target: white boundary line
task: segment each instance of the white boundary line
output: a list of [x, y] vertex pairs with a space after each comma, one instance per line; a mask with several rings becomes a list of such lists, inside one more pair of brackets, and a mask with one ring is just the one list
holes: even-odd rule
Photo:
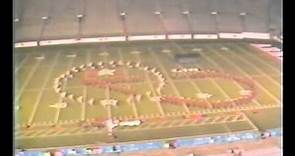
[[[265, 65], [265, 66], [269, 66], [268, 67], [273, 69], [274, 71], [281, 72], [280, 70], [275, 68], [275, 67], [268, 63], [264, 61], [263, 60], [256, 57], [251, 50], [244, 50], [248, 52], [242, 53], [247, 55], [252, 58], [253, 58], [258, 61]], [[239, 49], [243, 49], [239, 46], [234, 44], [235, 45], [228, 45], [231, 47], [235, 47]], [[244, 46], [247, 46], [245, 47], [251, 48], [249, 46], [251, 45], [248, 44]]]
[[[269, 76], [263, 71], [257, 67], [258, 66], [251, 63], [251, 62], [246, 59], [245, 59], [242, 57], [238, 55], [234, 52], [231, 50], [229, 50], [232, 54], [236, 56], [242, 61], [248, 64], [249, 65], [250, 65], [255, 69], [258, 71], [267, 78], [271, 81], [274, 82], [272, 83], [278, 86], [281, 86], [281, 84]], [[244, 51], [246, 53], [244, 50], [239, 47], [236, 48], [240, 50], [240, 51]]]
[[[197, 92], [203, 93], [203, 92], [191, 78], [187, 77], [187, 78], [192, 85], [195, 89]], [[183, 54], [184, 50], [184, 49], [177, 44], [173, 42], [172, 41], [172, 45], [176, 45], [174, 46], [177, 47]], [[205, 99], [206, 103], [209, 105], [210, 105], [211, 108], [213, 108], [213, 107], [207, 99]], [[184, 67], [180, 64], [178, 63], [177, 63], [176, 64], [182, 68]], [[167, 54], [172, 58], [173, 58], [172, 54], [170, 53]]]
[[[61, 112], [61, 108], [56, 108], [56, 114], [54, 118], [54, 123], [56, 124], [58, 122], [60, 113]], [[68, 68], [69, 68], [73, 65], [74, 61], [76, 58], [76, 57], [72, 58], [68, 58], [71, 59], [67, 67]], [[67, 85], [67, 81], [65, 81], [63, 86], [66, 87]]]
[[[111, 106], [104, 107], [106, 108], [108, 118], [111, 119], [112, 117], [112, 110]], [[105, 90], [105, 96], [108, 100], [110, 97], [110, 92], [109, 87], [106, 87]], [[107, 55], [101, 56], [98, 57], [103, 57], [103, 62], [106, 63], [108, 62], [108, 56], [111, 54]], [[101, 51], [105, 51], [107, 49], [102, 49], [102, 47], [100, 47]]]
[[[44, 40], [40, 41], [20, 42], [14, 43], [14, 47], [16, 48], [29, 47], [33, 47], [37, 46], [37, 42], [39, 42], [40, 46], [47, 45], [45, 46], [52, 45], [63, 45], [70, 44], [89, 43], [93, 43], [114, 42], [122, 42], [131, 41], [126, 38], [131, 37], [135, 37], [133, 36], [98, 36], [100, 37], [88, 38], [82, 38], [79, 40], [71, 38], [66, 39], [62, 39]], [[194, 37], [189, 39], [190, 40], [199, 40], [197, 39], [204, 40], [211, 39], [215, 40], [224, 38], [221, 36], [220, 38], [220, 34], [229, 34], [231, 33], [223, 32], [217, 32], [219, 33], [201, 34], [190, 34], [186, 33], [178, 34], [168, 34], [170, 35], [168, 36], [175, 35], [182, 36], [174, 39], [169, 38], [169, 40], [173, 40], [178, 39], [187, 40], [188, 38], [182, 35], [189, 35]], [[238, 39], [236, 36], [232, 35], [226, 39], [242, 40], [240, 39], [266, 40], [275, 41], [275, 39], [269, 38], [270, 34], [269, 33], [249, 32], [240, 32], [241, 35]], [[139, 34], [135, 36], [141, 36], [141, 40], [157, 40], [160, 38], [156, 37], [151, 38], [150, 36], [163, 36], [163, 34], [143, 35]], [[36, 44], [28, 45], [24, 45], [24, 43], [34, 43]]]
[[46, 79], [44, 81], [40, 91], [34, 104], [32, 112], [30, 117], [29, 118], [29, 119], [28, 123], [31, 124], [34, 118], [35, 114], [37, 110], [38, 105], [39, 105], [41, 100], [44, 93], [43, 87], [44, 89], [48, 83], [50, 76], [53, 71], [55, 65], [56, 65], [58, 58], [58, 57], [60, 54], [61, 53], [57, 53], [55, 56], [54, 62], [52, 63], [51, 67], [48, 72]]
[[[158, 64], [162, 70], [163, 73], [165, 73], [167, 79], [172, 87], [174, 91], [178, 97], [182, 97], [181, 96], [175, 85], [167, 72], [165, 67], [161, 63], [155, 55], [152, 49], [151, 48], [151, 47], [148, 48], [150, 55], [151, 53], [151, 55], [155, 60]], [[184, 103], [183, 106], [186, 112], [189, 113], [190, 113], [190, 111], [186, 105]]]
[[[207, 122], [197, 123], [192, 122], [188, 124], [175, 124], [175, 121], [171, 121], [174, 122], [166, 126], [158, 126], [161, 125], [165, 125], [163, 124], [159, 124], [155, 123], [151, 125], [147, 125], [146, 127], [140, 127], [129, 129], [130, 128], [118, 129], [114, 130], [116, 131], [130, 132], [135, 131], [150, 130], [165, 129], [183, 127], [202, 126], [210, 125], [214, 125], [218, 124], [224, 126], [226, 122], [227, 123], [233, 123], [238, 122], [247, 121], [247, 117], [243, 119], [234, 121], [225, 121], [225, 120], [218, 122], [213, 122], [213, 121], [206, 123]], [[82, 132], [70, 133], [68, 132], [63, 134], [55, 135], [43, 135], [43, 133], [39, 132], [40, 136], [35, 136], [37, 135], [31, 136], [21, 136], [17, 137], [17, 139], [32, 138], [39, 137], [37, 138], [48, 137], [69, 136], [78, 135], [95, 134], [104, 133], [106, 132], [102, 129], [98, 129], [100, 130], [90, 130], [90, 132]], [[176, 123], [182, 122], [181, 120], [177, 121]], [[56, 130], [52, 129], [51, 132], [53, 132]], [[228, 131], [230, 132], [225, 132], [228, 133], [232, 133], [232, 131]], [[80, 128], [76, 128], [78, 132]], [[259, 130], [254, 128], [252, 131], [255, 130]], [[39, 131], [43, 131], [45, 130], [41, 130]], [[152, 127], [155, 126], [157, 127]]]
[[[19, 70], [24, 67], [24, 64], [28, 59], [31, 55], [32, 54], [24, 54], [26, 55], [24, 59], [17, 65], [19, 66], [15, 66], [15, 68], [14, 73], [17, 74], [18, 70]], [[15, 55], [14, 57], [16, 57]]]
[[[88, 95], [87, 92], [87, 86], [83, 86], [83, 94], [84, 100], [82, 104], [81, 102], [81, 120], [84, 121], [86, 117], [86, 106], [87, 108], [86, 104]], [[88, 51], [84, 51], [86, 52], [85, 64], [89, 64], [88, 63], [91, 57], [90, 54], [92, 54]]]
[[[214, 62], [212, 58], [209, 57], [211, 56], [205, 56], [207, 55], [202, 53], [204, 52], [199, 52], [200, 54], [201, 55], [206, 59], [209, 64], [211, 64], [222, 71], [225, 71], [218, 65], [219, 64], [215, 62], [215, 60]], [[241, 85], [234, 81], [234, 83], [238, 88], [243, 89], [243, 87]], [[261, 106], [263, 104], [259, 103], [256, 99], [254, 101], [256, 104]], [[216, 50], [212, 48], [206, 46], [207, 48], [212, 50], [212, 51], [216, 52]], [[220, 54], [216, 54], [220, 57], [222, 57], [218, 55]], [[226, 59], [225, 61], [227, 61]]]
[[[145, 72], [145, 76], [147, 80], [147, 81], [149, 84], [150, 88], [153, 93], [153, 95], [157, 95], [157, 94], [154, 87], [153, 88], [153, 83], [152, 85], [150, 77], [147, 72]], [[155, 103], [156, 103], [161, 115], [162, 115], [166, 116], [164, 112], [163, 108], [160, 102], [156, 101]], [[142, 61], [140, 54], [137, 54], [136, 56], [139, 61]]]
[[[241, 67], [237, 66], [236, 65], [236, 64], [231, 61], [225, 57], [224, 57], [217, 52], [214, 51], [214, 53], [216, 53], [218, 55], [233, 66], [234, 67], [237, 69], [247, 77], [251, 79], [252, 79], [250, 75], [241, 69]], [[265, 92], [272, 98], [277, 102], [280, 103], [280, 101], [272, 94], [262, 85], [258, 82], [259, 83], [256, 83], [259, 87], [261, 89]]]
[[32, 68], [30, 72], [26, 78], [25, 81], [19, 91], [15, 98], [15, 102], [19, 101], [19, 99], [23, 93], [24, 89], [26, 88], [30, 81], [32, 77], [35, 73], [37, 69], [38, 68], [40, 63], [41, 63], [41, 61], [37, 61], [33, 68]]
[[[132, 106], [132, 109], [136, 119], [137, 117], [138, 119], [138, 112], [136, 106], [134, 102], [133, 102], [128, 103]], [[119, 50], [117, 51], [121, 60], [123, 60], [123, 62], [125, 62], [124, 58], [122, 54], [121, 49], [117, 49]], [[123, 71], [125, 76], [128, 76], [129, 75], [129, 71], [125, 69], [127, 68], [123, 67]]]

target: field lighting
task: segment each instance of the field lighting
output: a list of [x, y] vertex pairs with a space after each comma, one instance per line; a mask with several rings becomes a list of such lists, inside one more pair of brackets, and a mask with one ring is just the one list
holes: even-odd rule
[[120, 12], [120, 16], [126, 16], [128, 14], [125, 12]]
[[183, 11], [182, 14], [186, 15], [190, 14], [190, 11]]
[[156, 15], [160, 15], [162, 13], [159, 11], [155, 11], [154, 14]]
[[42, 20], [46, 20], [50, 17], [46, 16], [41, 17]]
[[82, 14], [78, 14], [76, 17], [79, 19], [83, 18], [85, 16]]
[[211, 15], [217, 15], [219, 13], [217, 11], [213, 11], [212, 13], [211, 11]]
[[14, 21], [15, 22], [19, 22], [19, 18], [15, 18]]
[[241, 11], [240, 16], [244, 16], [248, 14], [246, 12], [242, 12]]

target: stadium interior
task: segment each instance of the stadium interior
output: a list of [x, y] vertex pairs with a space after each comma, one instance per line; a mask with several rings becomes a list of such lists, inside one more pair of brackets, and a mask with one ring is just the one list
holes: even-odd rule
[[283, 51], [282, 20], [282, 0], [14, 0], [13, 16], [14, 36], [14, 63], [15, 151], [15, 156], [65, 156], [69, 155], [136, 156], [155, 156], [159, 155], [176, 156], [282, 156], [281, 99], [282, 86], [281, 88]]

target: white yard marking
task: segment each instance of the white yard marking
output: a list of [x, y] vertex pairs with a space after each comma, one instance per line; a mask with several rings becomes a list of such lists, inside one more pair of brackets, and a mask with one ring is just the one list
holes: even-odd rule
[[[87, 95], [88, 97], [87, 90], [87, 86], [83, 86], [83, 94], [84, 100], [81, 104], [81, 120], [84, 121], [86, 117], [86, 104], [88, 100], [86, 99], [88, 98]], [[87, 64], [90, 60], [91, 59], [90, 52], [87, 52], [86, 57], [85, 64]]]
[[[250, 107], [245, 108], [241, 108], [237, 109], [233, 108], [224, 110], [223, 113], [227, 112], [230, 113], [240, 111], [247, 111], [255, 109], [256, 110], [268, 109], [275, 108], [279, 108], [282, 106], [276, 105], [266, 105], [262, 107], [254, 107], [248, 108]], [[228, 122], [242, 121], [241, 120], [237, 120], [238, 115], [237, 117], [236, 115], [236, 118], [235, 118]], [[37, 125], [40, 125], [44, 123], [41, 122], [35, 122], [37, 123], [33, 122]], [[73, 125], [73, 123], [63, 123], [63, 125]], [[208, 114], [216, 114], [216, 112], [207, 112], [209, 113], [205, 113]], [[22, 125], [19, 126], [23, 128], [27, 125], [24, 124]]]
[[[184, 124], [180, 122], [183, 122], [183, 120], [175, 120], [162, 123], [164, 122], [158, 123], [151, 123], [147, 125], [144, 126], [146, 127], [140, 126], [132, 128], [117, 129], [116, 131], [121, 131], [128, 132], [137, 131], [148, 130], [153, 129], [151, 130], [162, 129], [172, 128], [185, 127], [197, 126], [206, 125], [214, 125], [218, 124], [222, 125], [226, 123], [232, 123], [237, 121], [226, 121], [224, 120], [217, 123], [211, 121], [211, 122], [192, 122]], [[48, 134], [54, 132], [56, 133], [49, 135], [52, 136], [70, 136], [77, 135], [90, 134], [94, 134], [105, 133], [105, 130], [103, 129], [96, 130], [98, 129], [86, 131], [85, 130], [84, 128], [76, 127], [74, 128], [69, 129], [71, 130], [66, 129], [65, 131], [61, 133], [59, 132], [55, 132], [56, 130], [54, 129], [50, 130], [50, 131], [42, 129], [41, 132], [38, 132], [39, 136], [34, 135], [28, 136], [18, 136], [17, 139], [29, 138], [40, 137], [48, 137]], [[242, 118], [244, 119], [238, 120], [239, 121], [247, 121], [247, 118]], [[165, 125], [168, 123], [169, 123], [169, 125]], [[254, 126], [253, 128], [256, 130]], [[189, 121], [184, 121], [186, 122], [188, 122]]]
[[[272, 78], [259, 68], [255, 65], [251, 63], [251, 62], [244, 58], [238, 55], [234, 52], [231, 50], [230, 49], [231, 54], [235, 55], [236, 56], [242, 61], [243, 61], [248, 64], [248, 65], [253, 67], [255, 69], [261, 73], [261, 75], [263, 75], [271, 81], [274, 82], [272, 83], [280, 87], [281, 85], [280, 83], [276, 81]], [[247, 52], [240, 48], [237, 49], [241, 49], [239, 50], [244, 51], [246, 54]]]
[[[109, 120], [110, 119], [112, 118], [112, 108], [109, 106], [107, 106], [106, 109]], [[105, 91], [105, 95], [107, 99], [108, 99], [112, 98], [110, 96], [110, 88], [108, 87], [106, 87]], [[103, 57], [103, 61], [106, 62], [108, 62], [108, 59], [109, 53], [105, 52], [102, 53], [107, 53], [107, 55], [101, 55], [99, 56]]]
[[[130, 104], [132, 107], [132, 108], [135, 118], [138, 118], [138, 112], [136, 106], [134, 102], [130, 102]], [[119, 49], [118, 52], [120, 59], [124, 62], [125, 62], [124, 58], [122, 54], [121, 49]], [[123, 71], [125, 76], [128, 76], [129, 74], [128, 69], [127, 71], [124, 67], [123, 69], [125, 69]], [[141, 53], [132, 53], [131, 51], [131, 54], [136, 54], [136, 55]]]
[[25, 63], [28, 59], [28, 57], [29, 59], [31, 55], [30, 54], [26, 54], [25, 58], [23, 59], [22, 60], [17, 67], [15, 67], [14, 73], [16, 74], [20, 68], [21, 70], [22, 66], [23, 68]]
[[[76, 85], [74, 86], [67, 86], [67, 89], [80, 89], [84, 87], [85, 86], [80, 85]], [[31, 89], [26, 89], [23, 91], [28, 92], [35, 92], [40, 90], [40, 88], [29, 88]], [[148, 82], [134, 82], [131, 84], [140, 84], [144, 83], [148, 84]], [[52, 90], [52, 87], [45, 87], [44, 90]], [[120, 84], [125, 84], [126, 83], [127, 84], [127, 82], [123, 83], [123, 82]], [[131, 83], [129, 82], [128, 82], [129, 85]], [[177, 80], [175, 81], [179, 81], [181, 80]]]
[[240, 112], [243, 116], [250, 124], [253, 128], [253, 129], [258, 130], [259, 130], [257, 126], [250, 120], [244, 112]]
[[[223, 88], [221, 88], [221, 86], [214, 80], [210, 79], [211, 83], [212, 81], [213, 83], [219, 90], [226, 98], [231, 99], [229, 95], [225, 92]], [[224, 124], [224, 126], [230, 133], [231, 131], [228, 126], [229, 125]], [[248, 122], [257, 129], [253, 123], [249, 120]], [[219, 66], [216, 66], [215, 62], [213, 61], [215, 66], [217, 67]], [[200, 50], [199, 53], [202, 53]], [[207, 57], [205, 55], [202, 56]], [[239, 87], [241, 88], [240, 84]], [[234, 104], [236, 105], [235, 102]], [[181, 50], [183, 50], [182, 48]]]
[[78, 56], [75, 54], [69, 54], [65, 56], [68, 58], [76, 58]]
[[[56, 111], [56, 113], [54, 117], [54, 123], [56, 124], [58, 121], [61, 109], [59, 108], [57, 108]], [[71, 59], [67, 67], [68, 70], [71, 66], [72, 66], [74, 61], [76, 57], [70, 57]], [[63, 83], [64, 89], [67, 85], [67, 81], [64, 81], [64, 85]], [[76, 56], [76, 54], [71, 54], [74, 55]]]
[[[189, 77], [187, 76], [189, 75], [185, 74], [187, 79], [189, 80], [190, 84], [194, 87], [197, 92], [202, 93], [204, 92], [195, 84], [197, 83], [193, 83], [195, 82]], [[184, 49], [175, 43], [173, 41], [172, 44], [176, 47], [183, 53], [184, 51]], [[213, 107], [207, 99], [205, 99], [206, 103], [212, 108]], [[181, 67], [182, 68], [184, 67], [182, 65], [178, 63], [177, 65]], [[170, 57], [173, 57], [172, 54], [169, 54]], [[200, 50], [198, 49], [198, 51], [202, 51]]]
[[[204, 57], [207, 61], [209, 63], [215, 67], [216, 68], [224, 72], [226, 72], [219, 66], [221, 65], [218, 65], [215, 61], [214, 62], [212, 58], [209, 57], [211, 56], [207, 56], [201, 52], [199, 52], [200, 55]], [[242, 90], [243, 88], [240, 84], [235, 81], [234, 82], [234, 83], [238, 88]], [[254, 100], [255, 104], [262, 106], [261, 105], [256, 99]], [[216, 50], [211, 49], [214, 51]]]
[[[146, 78], [151, 90], [153, 94], [153, 96], [156, 96], [157, 94], [153, 85], [151, 82], [151, 80], [147, 72], [145, 72], [145, 78]], [[162, 106], [160, 102], [159, 101], [155, 101], [155, 103], [156, 103], [161, 115], [164, 115], [165, 117], [165, 114]], [[141, 55], [138, 55], [136, 56], [139, 61], [142, 62], [142, 60], [140, 56]]]
[[[256, 56], [255, 57], [255, 53], [254, 55], [251, 51], [246, 51], [245, 54], [249, 56], [253, 56], [250, 58], [253, 58], [258, 61], [260, 62], [266, 66], [267, 66], [272, 69], [278, 72], [281, 72], [281, 70], [277, 69], [271, 65], [267, 62], [263, 61]], [[241, 49], [238, 45], [232, 45], [235, 47]], [[249, 46], [248, 44], [247, 46]]]
[[26, 88], [29, 83], [31, 79], [35, 73], [38, 67], [39, 67], [40, 61], [37, 61], [37, 62], [31, 70], [29, 74], [25, 80], [23, 84], [15, 98], [15, 102], [19, 101], [19, 99], [23, 93], [24, 89]]
[[[232, 67], [233, 67], [239, 70], [242, 74], [246, 76], [247, 78], [252, 79], [250, 75], [242, 70], [241, 68], [235, 65], [235, 63], [234, 63], [225, 57], [221, 55], [214, 51], [216, 54], [217, 55], [219, 56], [232, 65]], [[256, 85], [266, 93], [278, 103], [280, 103], [280, 100], [277, 99], [279, 98], [277, 98], [259, 83], [256, 83]]]
[[51, 66], [51, 67], [48, 72], [47, 75], [47, 76], [43, 83], [40, 91], [33, 106], [32, 112], [29, 118], [29, 119], [28, 123], [31, 124], [32, 124], [32, 122], [34, 118], [38, 105], [39, 105], [44, 93], [44, 89], [47, 85], [49, 81], [50, 77], [52, 73], [55, 68], [57, 61], [59, 57], [60, 53], [57, 53], [55, 56], [54, 61]]
[[[162, 71], [166, 76], [167, 80], [168, 80], [170, 85], [172, 86], [173, 90], [178, 97], [182, 97], [181, 96], [178, 90], [175, 85], [172, 81], [172, 80], [166, 70], [163, 64], [158, 60], [157, 55], [156, 57], [154, 53], [150, 48], [149, 46], [149, 50], [151, 55], [160, 67], [162, 70]], [[186, 112], [189, 113], [190, 113], [190, 111], [186, 105], [184, 103], [183, 106]]]
[[[107, 114], [109, 119], [112, 118], [112, 114], [111, 109], [112, 106], [108, 105], [107, 107], [106, 105], [107, 110]], [[110, 88], [108, 87], [106, 87], [105, 91], [105, 95], [107, 99], [110, 99]]]

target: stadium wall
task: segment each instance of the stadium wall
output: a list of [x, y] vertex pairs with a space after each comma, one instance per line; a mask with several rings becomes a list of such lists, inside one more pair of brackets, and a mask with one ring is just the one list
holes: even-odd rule
[[224, 144], [242, 141], [249, 141], [253, 140], [266, 139], [263, 137], [263, 133], [271, 134], [267, 137], [282, 137], [282, 132], [281, 128], [276, 128], [274, 129], [269, 129], [262, 133], [258, 131], [246, 131], [237, 133], [223, 134], [208, 136], [193, 137], [173, 138], [162, 140], [154, 140], [139, 142], [132, 142], [113, 144], [105, 145], [99, 146], [101, 145], [90, 145], [75, 147], [65, 147], [42, 149], [30, 149], [26, 151], [17, 151], [16, 153], [20, 155], [43, 155], [49, 151], [55, 151], [55, 153], [59, 153], [62, 155], [66, 155], [73, 154], [77, 155], [96, 154], [106, 154], [123, 153], [143, 151], [152, 150], [164, 149], [171, 148], [171, 144], [173, 144], [174, 148], [191, 147], [197, 147], [212, 144]]
[[55, 45], [76, 44], [83, 43], [93, 43], [114, 42], [135, 41], [156, 40], [204, 40], [231, 39], [252, 39], [271, 40], [273, 39], [269, 33], [248, 32], [236, 33], [232, 33], [220, 32], [222, 33], [214, 34], [173, 34], [165, 35], [161, 34], [149, 35], [143, 35], [121, 36], [111, 36], [99, 37], [87, 38], [73, 39], [75, 38], [69, 39], [63, 39], [35, 41], [20, 42], [14, 43], [14, 47], [16, 48], [29, 47], [44, 46]]

